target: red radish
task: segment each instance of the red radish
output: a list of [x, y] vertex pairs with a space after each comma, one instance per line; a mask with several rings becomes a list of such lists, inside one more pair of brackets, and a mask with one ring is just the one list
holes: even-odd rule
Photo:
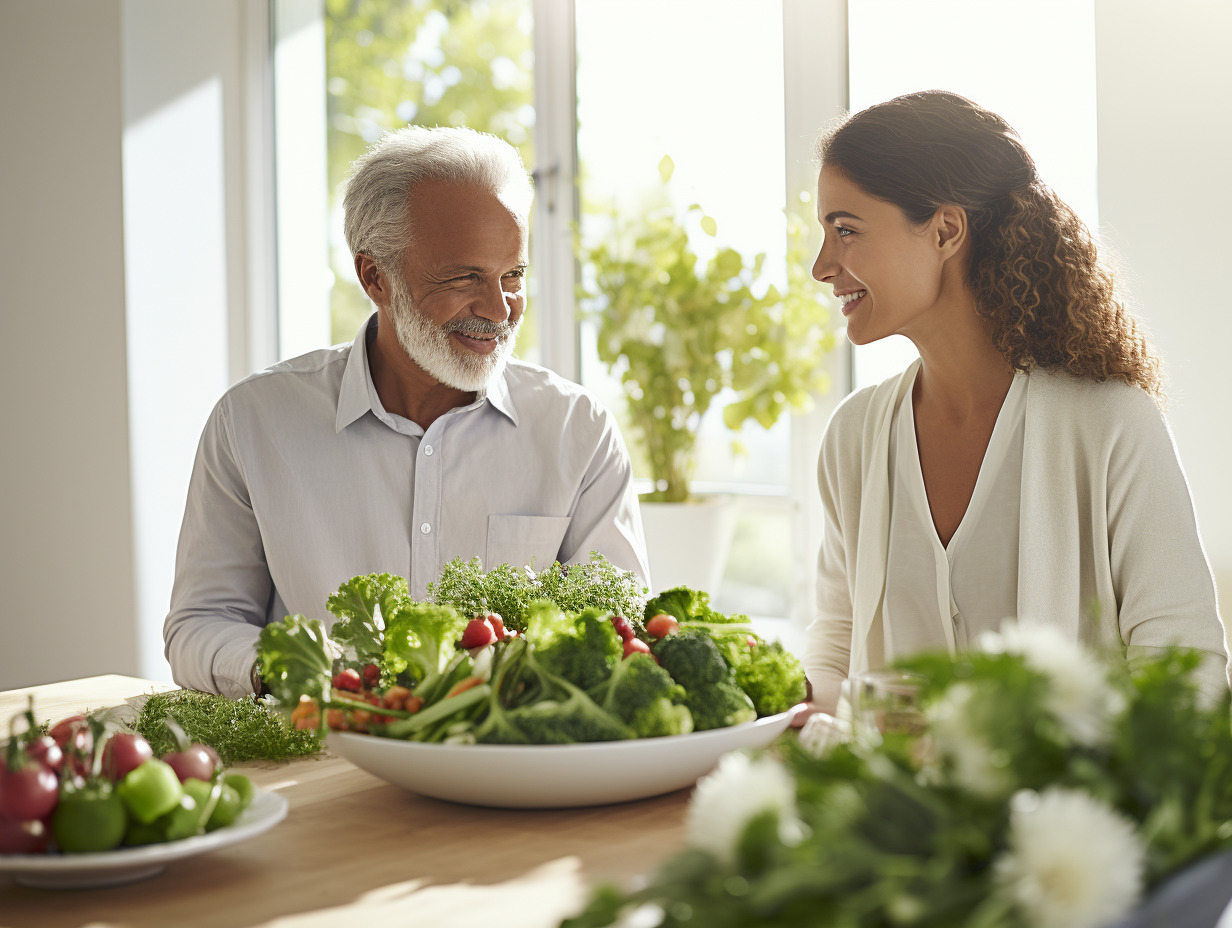
[[678, 632], [679, 624], [676, 618], [666, 613], [659, 613], [646, 622], [646, 632], [656, 639], [665, 638]]
[[489, 645], [498, 639], [492, 626], [484, 619], [478, 617], [471, 620], [466, 627], [458, 645], [461, 649], [468, 650]]
[[490, 613], [483, 617], [492, 628], [498, 640], [503, 640], [506, 636], [506, 629], [502, 617], [498, 614], [494, 613]]
[[189, 779], [210, 780], [217, 769], [217, 754], [213, 750], [195, 742], [183, 751], [168, 753], [161, 759], [174, 770], [181, 783]]
[[351, 668], [347, 668], [333, 677], [332, 684], [334, 688], [348, 691], [357, 692], [363, 688], [363, 684], [358, 672]]
[[363, 668], [361, 674], [363, 685], [369, 688], [374, 688], [379, 684], [380, 678], [380, 669], [378, 665], [374, 663], [368, 663]]
[[131, 771], [153, 757], [153, 752], [147, 740], [140, 735], [121, 732], [114, 735], [109, 739], [104, 747], [102, 769], [104, 776], [113, 781], [121, 780]]
[[612, 624], [620, 638], [626, 643], [635, 637], [634, 631], [629, 621], [625, 618], [621, 616], [613, 616], [611, 619]]
[[59, 796], [59, 785], [55, 773], [41, 761], [29, 759], [22, 767], [6, 770], [0, 779], [0, 815], [14, 821], [22, 822], [45, 818], [54, 810]]
[[59, 772], [63, 765], [64, 753], [60, 745], [48, 735], [43, 735], [35, 738], [25, 747], [28, 756], [43, 763], [55, 772]]
[[650, 648], [646, 643], [637, 638], [633, 638], [625, 641], [623, 657], [627, 658], [632, 655], [637, 653], [650, 654]]

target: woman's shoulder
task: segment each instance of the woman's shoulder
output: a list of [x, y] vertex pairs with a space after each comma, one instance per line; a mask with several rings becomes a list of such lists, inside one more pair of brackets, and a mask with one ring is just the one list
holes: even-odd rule
[[1047, 406], [1050, 416], [1067, 416], [1095, 429], [1123, 429], [1128, 426], [1157, 424], [1163, 420], [1162, 410], [1154, 397], [1138, 386], [1116, 379], [1100, 381], [1058, 370], [1038, 369], [1029, 374], [1029, 387], [1037, 402]]

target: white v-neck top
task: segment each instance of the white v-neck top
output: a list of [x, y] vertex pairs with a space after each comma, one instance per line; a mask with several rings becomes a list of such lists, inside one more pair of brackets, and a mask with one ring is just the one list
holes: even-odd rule
[[1015, 375], [995, 423], [968, 507], [948, 546], [943, 546], [935, 528], [925, 489], [915, 433], [912, 392], [909, 388], [892, 422], [889, 443], [892, 472], [885, 600], [883, 610], [887, 661], [927, 650], [961, 651], [973, 644], [982, 631], [999, 629], [1003, 619], [1017, 615], [1018, 547], [1027, 377], [1022, 373]]

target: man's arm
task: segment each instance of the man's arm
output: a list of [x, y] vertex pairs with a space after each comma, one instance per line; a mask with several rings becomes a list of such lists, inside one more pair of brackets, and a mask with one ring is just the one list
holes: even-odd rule
[[273, 586], [266, 562], [260, 529], [253, 509], [234, 442], [229, 397], [224, 397], [211, 415], [202, 436], [192, 474], [178, 547], [171, 607], [164, 626], [165, 651], [176, 684], [237, 698], [254, 692], [255, 645], [265, 621]]
[[650, 575], [640, 514], [633, 486], [632, 466], [623, 439], [610, 413], [603, 411], [601, 418], [603, 425], [594, 453], [582, 481], [569, 526], [561, 545], [560, 558], [562, 563], [583, 563], [589, 560], [590, 552], [597, 551], [618, 567], [636, 573], [645, 585], [649, 585]]

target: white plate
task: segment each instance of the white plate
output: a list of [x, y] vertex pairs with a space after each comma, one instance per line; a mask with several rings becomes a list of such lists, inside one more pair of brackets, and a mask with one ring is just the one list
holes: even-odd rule
[[675, 736], [568, 745], [506, 745], [421, 743], [354, 733], [330, 732], [328, 748], [362, 769], [382, 779], [422, 795], [473, 805], [509, 808], [560, 808], [615, 803], [658, 795], [686, 787], [714, 768], [719, 758], [732, 750], [766, 746], [785, 730], [794, 712], [790, 711], [732, 727]]
[[67, 854], [0, 855], [0, 874], [8, 874], [18, 883], [30, 887], [54, 889], [103, 887], [136, 881], [159, 874], [169, 862], [242, 842], [271, 828], [287, 815], [288, 801], [277, 793], [258, 790], [252, 803], [234, 824], [205, 834], [172, 842], [117, 849], [106, 852]]

